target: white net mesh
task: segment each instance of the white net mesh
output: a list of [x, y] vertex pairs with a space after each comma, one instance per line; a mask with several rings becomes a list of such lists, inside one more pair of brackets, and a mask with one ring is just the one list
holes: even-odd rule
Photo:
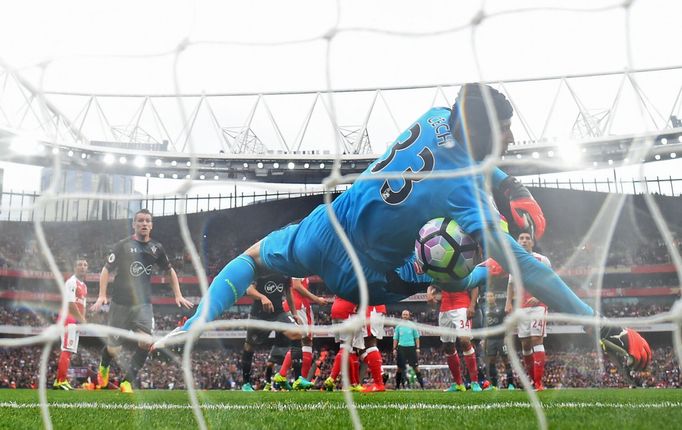
[[[37, 17], [32, 9], [18, 10], [10, 31], [27, 37], [23, 52], [0, 44], [0, 126], [0, 138], [9, 145], [4, 161], [23, 163], [55, 148], [41, 193], [16, 197], [3, 194], [1, 212], [8, 222], [31, 222], [30, 240], [8, 227], [18, 242], [44, 262], [61, 294], [61, 316], [67, 312], [59, 238], [49, 221], [103, 219], [106, 201], [108, 217], [124, 219], [138, 207], [148, 207], [157, 215], [177, 215], [177, 227], [168, 234], [181, 237], [188, 264], [204, 297], [209, 283], [198, 240], [186, 214], [256, 203], [274, 185], [254, 182], [247, 164], [267, 158], [284, 166], [288, 157], [324, 172], [325, 180], [306, 183], [304, 191], [335, 191], [362, 179], [355, 170], [341, 170], [352, 161], [380, 156], [402, 130], [431, 106], [451, 106], [463, 82], [489, 82], [507, 96], [515, 108], [513, 128], [517, 140], [507, 155], [489, 158], [476, 170], [490, 174], [495, 166], [527, 172], [563, 172], [597, 168], [632, 177], [632, 193], [653, 190], [645, 178], [659, 173], [644, 162], [677, 157], [660, 149], [663, 132], [677, 145], [682, 71], [667, 50], [648, 49], [673, 41], [677, 5], [654, 6], [640, 2], [567, 2], [552, 8], [530, 1], [509, 5], [503, 1], [478, 4], [367, 2], [258, 2], [240, 7], [190, 2], [170, 10], [162, 27], [150, 23], [167, 4], [136, 4], [104, 19], [69, 18], [50, 4], [39, 3], [51, 20], [32, 27], [41, 36], [58, 25], [79, 28], [54, 46], [20, 28]], [[621, 176], [605, 183], [612, 192], [593, 206], [589, 223], [583, 215], [580, 229], [565, 228], [563, 240], [544, 244], [559, 257], [558, 269], [597, 312], [603, 312], [602, 293], [605, 276], [613, 267], [609, 260], [624, 246], [622, 220], [630, 214], [642, 243], [655, 236], [678, 276], [680, 272], [679, 227], [661, 207], [661, 200], [646, 192], [638, 207], [629, 194], [629, 181]], [[592, 350], [599, 350], [599, 325], [641, 327], [669, 323], [678, 364], [682, 356], [680, 301], [670, 307], [675, 288], [669, 289], [667, 308], [656, 307], [651, 316], [605, 320], [551, 313], [549, 323], [596, 326]], [[201, 331], [252, 327], [286, 330], [290, 325], [232, 319], [194, 325], [180, 358], [182, 377], [198, 427], [207, 428], [192, 359], [193, 349]], [[42, 347], [38, 385], [44, 427], [52, 428], [46, 389], [51, 350], [63, 331], [63, 318], [26, 337], [0, 339], [0, 345], [7, 348]], [[514, 310], [501, 326], [473, 330], [475, 338], [503, 333], [513, 368], [527, 392], [541, 429], [549, 425], [517, 353], [513, 329], [524, 318], [518, 293]], [[359, 276], [360, 304], [358, 315], [343, 325], [315, 326], [315, 334], [352, 332], [366, 325], [367, 287], [359, 258], [331, 209], [332, 193], [323, 193], [329, 214]], [[139, 167], [139, 178], [121, 186], [77, 187], [68, 176], [74, 165], [85, 170], [110, 169], [104, 173], [130, 172], [131, 163]], [[136, 342], [142, 337], [101, 323], [82, 326], [102, 336], [114, 334]], [[586, 157], [582, 148], [611, 147], [615, 141], [621, 159]], [[353, 427], [363, 427], [349, 390], [344, 395]], [[675, 177], [666, 182], [657, 178], [658, 193], [675, 195]], [[219, 153], [228, 168], [208, 168], [201, 160]], [[105, 161], [99, 142], [124, 143]], [[418, 330], [443, 336], [453, 331], [419, 322]], [[606, 191], [601, 182], [582, 179], [582, 190]], [[648, 211], [654, 225], [637, 225], [637, 211]], [[301, 192], [300, 185], [278, 185], [277, 193]], [[214, 200], [176, 198], [214, 192]], [[556, 188], [563, 188], [570, 177], [555, 173]], [[559, 224], [574, 225], [573, 219], [550, 219], [550, 229]], [[349, 388], [348, 361], [344, 356], [343, 386]], [[179, 170], [168, 161], [174, 156], [187, 167]], [[12, 178], [14, 165], [6, 165], [6, 184]], [[47, 145], [33, 149], [36, 136]], [[452, 178], [472, 172], [444, 172]], [[387, 318], [386, 325], [397, 325], [401, 319]], [[378, 173], [371, 180], [396, 178]], [[430, 180], [417, 172], [410, 178]], [[133, 192], [147, 186], [143, 197]], [[96, 37], [108, 31], [117, 37]], [[598, 353], [593, 364], [604, 365]], [[137, 28], [128, 35], [120, 29]]]

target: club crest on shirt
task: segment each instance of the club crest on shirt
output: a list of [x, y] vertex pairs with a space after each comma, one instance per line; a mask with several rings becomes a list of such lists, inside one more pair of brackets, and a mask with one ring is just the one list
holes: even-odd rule
[[131, 264], [130, 269], [130, 274], [134, 277], [138, 277], [142, 275], [142, 274], [151, 275], [152, 271], [152, 265], [144, 266], [141, 262], [137, 261], [135, 261]]
[[157, 249], [158, 249], [156, 245], [151, 245], [150, 249], [151, 249], [152, 254], [156, 254]]
[[113, 253], [110, 253], [107, 259], [108, 263], [110, 263], [110, 264], [114, 262], [116, 258], [115, 253], [111, 252]]
[[269, 281], [265, 284], [264, 289], [268, 294], [272, 294], [276, 291], [281, 293], [284, 289], [284, 285], [281, 283], [277, 283], [273, 281]]

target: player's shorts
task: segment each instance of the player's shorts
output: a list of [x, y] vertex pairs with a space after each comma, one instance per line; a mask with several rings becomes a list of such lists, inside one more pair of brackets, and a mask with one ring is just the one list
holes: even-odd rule
[[370, 314], [370, 319], [366, 327], [366, 337], [372, 336], [378, 339], [383, 339], [385, 335], [384, 322], [383, 316], [384, 314], [380, 312], [372, 311]]
[[303, 306], [296, 310], [296, 314], [299, 318], [305, 331], [305, 335], [308, 339], [312, 339], [313, 335], [311, 330], [314, 325], [314, 316], [311, 307], [307, 306]]
[[456, 342], [457, 337], [471, 337], [471, 321], [467, 317], [467, 308], [456, 309], [439, 313], [439, 327], [449, 328], [458, 330], [453, 334], [443, 335], [440, 338], [443, 343], [452, 343]]
[[523, 321], [518, 324], [518, 338], [539, 337], [546, 337], [546, 322], [547, 308], [540, 306], [535, 306], [533, 307], [523, 308], [522, 310], [526, 316], [531, 319]]
[[485, 338], [485, 355], [489, 357], [503, 356], [507, 356], [507, 350], [506, 346], [504, 342], [504, 338], [497, 338], [494, 337], [490, 338]]
[[400, 369], [404, 369], [408, 363], [414, 369], [418, 364], [418, 360], [416, 350], [416, 346], [398, 346], [397, 351], [397, 367]]
[[[247, 342], [252, 345], [257, 346], [263, 345], [268, 339], [273, 330], [269, 329], [263, 329], [252, 327], [247, 328], [246, 341]], [[279, 313], [266, 313], [250, 316], [250, 320], [257, 320], [287, 323], [296, 323], [295, 319], [287, 312], [281, 312]], [[275, 338], [275, 345], [283, 347], [289, 348], [290, 342], [282, 331], [276, 331]]]
[[[359, 303], [358, 280], [352, 267], [350, 258], [329, 221], [324, 205], [320, 205], [298, 224], [293, 224], [271, 233], [264, 238], [260, 247], [260, 257], [264, 264], [271, 270], [294, 277], [304, 277], [314, 274], [319, 275], [333, 293], [355, 303]], [[393, 291], [388, 289], [386, 272], [372, 269], [374, 261], [359, 252], [360, 261], [367, 282], [370, 306], [397, 302], [406, 298], [417, 291]], [[418, 275], [408, 267], [400, 275], [405, 281], [424, 282], [428, 275]]]
[[62, 334], [61, 341], [61, 350], [74, 353], [78, 353], [77, 352], [79, 341], [79, 332], [77, 324], [73, 323], [65, 324], [65, 329]]
[[[335, 342], [337, 343], [350, 345], [352, 348], [361, 349], [365, 349], [364, 338], [366, 334], [366, 328], [362, 327], [359, 329], [357, 329], [351, 332], [347, 331], [335, 333]], [[335, 324], [339, 324], [344, 322], [344, 320], [333, 320], [332, 323]]]
[[[126, 305], [119, 304], [112, 301], [110, 304], [108, 318], [108, 325], [111, 327], [138, 332], [142, 332], [151, 335], [154, 329], [154, 321], [152, 304]], [[119, 336], [112, 335], [107, 337], [107, 345], [114, 347], [122, 345], [123, 339]]]

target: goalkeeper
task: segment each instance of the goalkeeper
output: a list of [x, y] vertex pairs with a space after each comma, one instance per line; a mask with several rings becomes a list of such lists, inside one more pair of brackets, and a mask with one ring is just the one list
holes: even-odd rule
[[[486, 85], [468, 84], [463, 86], [452, 108], [432, 108], [401, 134], [390, 148], [364, 172], [349, 189], [332, 202], [331, 208], [321, 204], [300, 222], [271, 233], [226, 265], [215, 278], [193, 317], [167, 337], [186, 331], [203, 315], [208, 322], [216, 318], [242, 296], [255, 277], [274, 272], [296, 277], [318, 274], [334, 293], [353, 302], [359, 302], [358, 279], [346, 251], [332, 225], [328, 209], [333, 211], [359, 258], [368, 287], [370, 304], [393, 303], [413, 293], [415, 288], [395, 289], [396, 282], [391, 282], [398, 271], [402, 280], [409, 282], [426, 282], [417, 284], [425, 289], [429, 282], [424, 275], [416, 275], [408, 260], [413, 255], [415, 235], [427, 221], [437, 217], [450, 216], [484, 247], [485, 255], [494, 258], [508, 273], [511, 267], [503, 247], [510, 248], [521, 272], [521, 281], [529, 292], [557, 311], [581, 315], [593, 315], [594, 311], [577, 297], [553, 271], [536, 260], [509, 235], [498, 230], [499, 214], [491, 204], [485, 186], [486, 181], [508, 198], [514, 221], [522, 229], [532, 229], [538, 240], [545, 231], [545, 220], [541, 209], [530, 193], [519, 181], [495, 167], [489, 176], [476, 168], [488, 156], [502, 153], [513, 139], [511, 128], [512, 106], [503, 94]], [[647, 342], [634, 330], [610, 329], [601, 334], [609, 351], [616, 353], [629, 369], [645, 368], [651, 359]], [[165, 337], [157, 342], [153, 348], [163, 348], [167, 342]], [[445, 177], [440, 173], [458, 172], [457, 177]]]

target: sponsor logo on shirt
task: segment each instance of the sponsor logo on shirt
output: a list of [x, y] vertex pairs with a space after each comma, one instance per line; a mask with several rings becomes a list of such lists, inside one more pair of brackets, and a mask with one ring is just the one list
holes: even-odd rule
[[137, 261], [136, 261], [131, 264], [130, 269], [130, 274], [134, 277], [138, 277], [144, 274], [149, 275], [151, 275], [152, 271], [152, 265], [144, 266], [141, 262]]
[[268, 294], [272, 294], [276, 291], [280, 293], [282, 293], [284, 289], [284, 285], [281, 283], [277, 283], [273, 281], [269, 281], [265, 284], [264, 289]]

